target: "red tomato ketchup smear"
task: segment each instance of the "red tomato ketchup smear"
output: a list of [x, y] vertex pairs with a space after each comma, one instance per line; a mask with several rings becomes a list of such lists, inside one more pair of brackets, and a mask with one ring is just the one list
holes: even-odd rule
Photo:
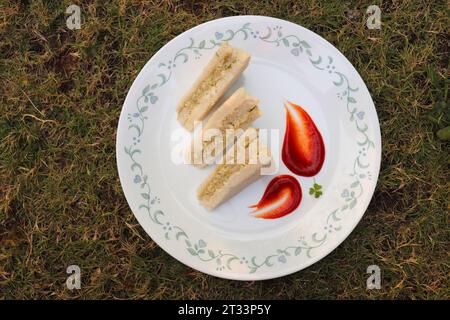
[[302, 191], [299, 183], [297, 179], [290, 175], [279, 175], [272, 179], [269, 183], [260, 201], [255, 205], [249, 207], [257, 209], [251, 213], [255, 218], [272, 219], [280, 218], [287, 215], [296, 209], [300, 204], [302, 197]]
[[315, 175], [321, 170], [325, 157], [325, 146], [321, 135], [315, 124], [307, 112], [301, 107], [291, 102], [287, 101], [285, 105], [286, 111], [286, 128], [282, 150], [282, 160], [289, 170], [297, 175], [307, 177], [311, 177]]

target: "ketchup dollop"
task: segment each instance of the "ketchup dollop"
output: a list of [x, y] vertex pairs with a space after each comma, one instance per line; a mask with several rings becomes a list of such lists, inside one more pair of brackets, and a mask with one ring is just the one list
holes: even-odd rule
[[310, 177], [315, 175], [321, 170], [325, 157], [325, 149], [322, 137], [314, 122], [305, 110], [301, 107], [291, 102], [287, 101], [285, 105], [286, 111], [286, 128], [282, 150], [282, 160], [289, 170], [297, 175], [301, 176]]
[[249, 207], [257, 209], [251, 213], [255, 218], [272, 219], [280, 218], [294, 211], [300, 204], [302, 197], [302, 191], [299, 183], [297, 179], [290, 175], [278, 175], [270, 181], [260, 201], [255, 205]]

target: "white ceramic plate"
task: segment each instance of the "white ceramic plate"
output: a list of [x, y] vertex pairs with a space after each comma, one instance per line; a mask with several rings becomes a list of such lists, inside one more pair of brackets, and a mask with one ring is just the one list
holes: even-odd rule
[[[174, 258], [195, 269], [218, 277], [240, 280], [257, 280], [275, 278], [298, 271], [320, 260], [337, 247], [353, 230], [363, 215], [372, 197], [378, 177], [381, 154], [380, 129], [374, 104], [364, 82], [349, 61], [332, 45], [316, 34], [298, 25], [274, 18], [259, 16], [237, 16], [207, 22], [183, 33], [168, 43], [151, 58], [138, 75], [128, 93], [120, 117], [117, 136], [117, 161], [121, 184], [130, 207], [141, 225], [152, 239]], [[279, 128], [279, 146], [271, 146], [272, 152], [279, 158], [285, 126], [284, 99], [297, 103], [309, 113], [322, 134], [326, 150], [325, 162], [315, 180], [322, 185], [323, 195], [317, 199], [308, 193], [314, 178], [297, 177], [303, 189], [303, 199], [297, 210], [282, 218], [271, 220], [258, 219], [250, 216], [248, 206], [257, 203], [272, 177], [264, 176], [210, 214], [200, 206], [195, 198], [195, 190], [212, 168], [198, 169], [171, 161], [171, 154], [179, 141], [173, 140], [173, 133], [180, 130], [175, 111], [178, 100], [189, 88], [206, 63], [222, 41], [228, 41], [233, 46], [244, 49], [252, 55], [250, 64], [236, 84], [226, 94], [243, 84], [251, 94], [260, 98], [263, 115], [253, 125], [262, 128]], [[293, 176], [280, 160], [278, 174], [287, 173]]]

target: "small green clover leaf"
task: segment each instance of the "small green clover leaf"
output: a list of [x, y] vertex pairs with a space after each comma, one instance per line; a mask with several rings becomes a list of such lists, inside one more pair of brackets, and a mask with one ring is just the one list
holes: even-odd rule
[[322, 187], [319, 183], [318, 185], [315, 181], [314, 186], [309, 189], [309, 193], [310, 195], [314, 195], [315, 198], [318, 198], [324, 193], [321, 191]]

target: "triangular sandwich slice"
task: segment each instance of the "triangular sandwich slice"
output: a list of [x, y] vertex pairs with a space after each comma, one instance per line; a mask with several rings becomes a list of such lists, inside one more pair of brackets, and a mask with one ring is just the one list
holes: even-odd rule
[[242, 86], [234, 92], [212, 115], [200, 132], [196, 136], [187, 150], [187, 162], [199, 167], [203, 167], [212, 163], [219, 155], [222, 156], [224, 151], [230, 144], [234, 142], [235, 133], [240, 129], [245, 130], [262, 114], [258, 107], [259, 99], [250, 95]]
[[258, 179], [261, 175], [261, 170], [266, 167], [270, 167], [272, 160], [269, 149], [259, 141], [258, 132], [255, 128], [248, 128], [237, 140], [230, 150], [227, 151], [222, 164], [218, 164], [197, 190], [197, 196], [200, 203], [208, 210], [212, 210], [239, 192], [247, 186]]
[[200, 76], [195, 82], [193, 86], [181, 100], [177, 107], [177, 119], [187, 130], [193, 131], [195, 122], [203, 119], [223, 95], [228, 88], [236, 81], [239, 76], [248, 65], [251, 56], [245, 51], [232, 47], [225, 41], [215, 53], [202, 72]]

